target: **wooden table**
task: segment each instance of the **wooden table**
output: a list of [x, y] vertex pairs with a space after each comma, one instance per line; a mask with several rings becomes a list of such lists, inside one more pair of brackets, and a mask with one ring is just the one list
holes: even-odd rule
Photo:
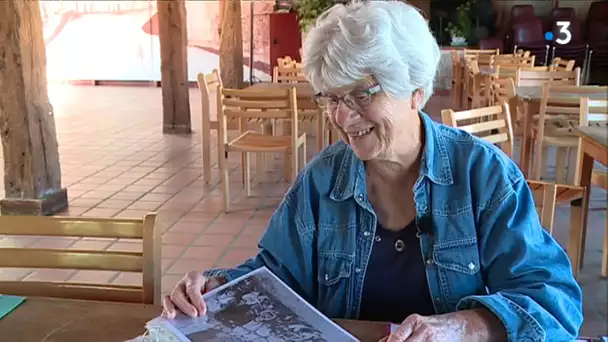
[[[0, 338], [11, 337], [7, 341], [32, 342], [76, 342], [89, 341], [122, 342], [136, 337], [144, 333], [146, 322], [160, 314], [161, 308], [148, 305], [45, 298], [30, 297], [11, 313], [0, 320]], [[335, 321], [362, 341], [376, 341], [388, 335], [388, 324], [384, 323], [346, 320]]]
[[[604, 127], [580, 127], [576, 130], [579, 135], [579, 153], [577, 163], [577, 176], [575, 182], [586, 188], [583, 200], [573, 201], [571, 205], [582, 206], [582, 212], [588, 214], [589, 206], [589, 200], [591, 188], [591, 176], [595, 160], [596, 161], [608, 167], [608, 133]], [[583, 215], [583, 220], [580, 231], [572, 232], [569, 238], [569, 244], [568, 248], [577, 248], [572, 251], [576, 259], [570, 260], [574, 264], [578, 264], [581, 268], [582, 258], [582, 254], [586, 238], [587, 226], [587, 215]], [[608, 276], [608, 239], [604, 238], [604, 243], [602, 263], [602, 276]], [[607, 221], [606, 234], [608, 234], [608, 223]]]
[[[540, 109], [540, 103], [542, 99], [542, 86], [516, 86], [516, 94], [519, 102], [523, 103], [523, 117], [522, 138], [520, 158], [520, 167], [525, 176], [528, 177], [530, 173], [532, 150], [532, 123], [533, 115], [538, 113]], [[597, 93], [588, 93], [584, 96], [597, 100], [606, 99], [608, 96], [603, 88], [599, 88]], [[573, 93], [571, 97], [580, 99], [581, 95], [577, 93]], [[565, 93], [560, 93], [560, 96], [566, 97], [569, 95]]]

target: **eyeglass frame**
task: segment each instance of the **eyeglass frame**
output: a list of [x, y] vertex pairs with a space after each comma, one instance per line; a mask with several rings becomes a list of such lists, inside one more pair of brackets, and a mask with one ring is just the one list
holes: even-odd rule
[[[334, 110], [338, 108], [341, 102], [351, 109], [355, 110], [359, 110], [363, 109], [369, 105], [374, 95], [375, 95], [382, 91], [382, 87], [378, 84], [375, 84], [367, 88], [359, 90], [359, 89], [351, 91], [346, 94], [341, 96], [333, 95], [324, 95], [320, 92], [312, 96], [313, 101], [321, 108], [328, 109], [329, 105], [320, 103], [320, 98], [330, 98], [335, 104]], [[354, 99], [350, 101], [347, 99], [350, 97], [354, 97], [353, 93], [357, 93], [359, 95], [367, 95], [367, 103], [363, 104], [358, 103], [358, 101]]]

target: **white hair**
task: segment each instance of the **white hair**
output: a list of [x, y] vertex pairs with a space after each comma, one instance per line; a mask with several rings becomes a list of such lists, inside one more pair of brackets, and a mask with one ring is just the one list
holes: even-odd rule
[[431, 96], [440, 56], [440, 49], [427, 24], [419, 10], [401, 1], [367, 1], [355, 0], [348, 4], [337, 4], [323, 13], [317, 20], [316, 25], [307, 32], [303, 48], [303, 66], [305, 75], [316, 91], [321, 92], [350, 85], [372, 75], [385, 92], [391, 96], [402, 99], [407, 99], [418, 89], [423, 90], [423, 101], [419, 107], [423, 107]]

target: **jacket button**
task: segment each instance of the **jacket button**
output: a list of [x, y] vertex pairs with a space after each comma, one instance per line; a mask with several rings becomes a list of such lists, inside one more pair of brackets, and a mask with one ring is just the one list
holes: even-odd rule
[[355, 273], [360, 273], [362, 271], [361, 268], [355, 268]]
[[364, 236], [369, 236], [371, 233], [368, 231], [364, 231], [363, 235], [364, 233]]
[[330, 275], [326, 274], [324, 276], [325, 281], [328, 281], [329, 280], [329, 276]]
[[468, 264], [468, 268], [471, 270], [475, 270], [476, 266], [476, 265], [472, 262]]
[[426, 260], [426, 264], [429, 265], [433, 264], [433, 260], [430, 258]]
[[363, 201], [363, 195], [359, 194], [358, 197], [359, 201]]

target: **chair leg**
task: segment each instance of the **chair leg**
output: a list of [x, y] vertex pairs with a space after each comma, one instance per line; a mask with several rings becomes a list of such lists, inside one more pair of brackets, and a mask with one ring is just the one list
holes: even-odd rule
[[221, 151], [218, 154], [218, 164], [220, 173], [222, 190], [222, 194], [224, 205], [224, 209], [226, 213], [230, 210], [230, 196], [229, 175], [229, 171], [227, 167], [227, 157], [224, 155], [220, 155]]
[[578, 147], [571, 147], [567, 149], [567, 150], [568, 155], [567, 160], [567, 162], [566, 184], [575, 184], [576, 172], [577, 172], [576, 165], [578, 153]]
[[203, 179], [205, 184], [209, 184], [211, 180], [211, 153], [210, 146], [211, 142], [209, 122], [203, 118], [202, 130], [201, 134], [202, 142], [201, 140], [202, 148], [202, 153], [203, 175]]
[[561, 183], [566, 184], [565, 175], [566, 160], [565, 155], [568, 151], [564, 148], [560, 147], [556, 147], [556, 155], [555, 170], [556, 168], [555, 175], [556, 183]]
[[323, 115], [323, 113], [319, 113], [319, 114], [316, 120], [317, 122], [316, 143], [317, 153], [321, 152], [325, 146], [325, 119]]
[[547, 176], [548, 172], [548, 166], [549, 148], [545, 146], [544, 148], [543, 146], [542, 158], [540, 162], [541, 164], [541, 172], [540, 177]]
[[[298, 172], [302, 169], [303, 169], [306, 164], [307, 158], [307, 150], [306, 143], [304, 143], [303, 145], [302, 143], [302, 148], [299, 156], [300, 156], [299, 168]], [[294, 180], [295, 182], [295, 179]]]
[[605, 229], [602, 259], [601, 274], [604, 277], [608, 277], [608, 208], [606, 211], [605, 225]]
[[247, 197], [251, 197], [251, 187], [250, 166], [250, 160], [251, 160], [249, 151], [248, 153], [247, 151], [245, 154], [244, 152], [243, 169], [243, 173], [245, 181], [245, 185], [244, 183], [246, 189]]
[[541, 165], [543, 158], [543, 143], [542, 139], [536, 139], [533, 153], [531, 153], [531, 156], [534, 155], [533, 160], [536, 160], [537, 162], [532, 164], [534, 164], [533, 169], [533, 180], [540, 180], [541, 178], [541, 173], [542, 165]]

